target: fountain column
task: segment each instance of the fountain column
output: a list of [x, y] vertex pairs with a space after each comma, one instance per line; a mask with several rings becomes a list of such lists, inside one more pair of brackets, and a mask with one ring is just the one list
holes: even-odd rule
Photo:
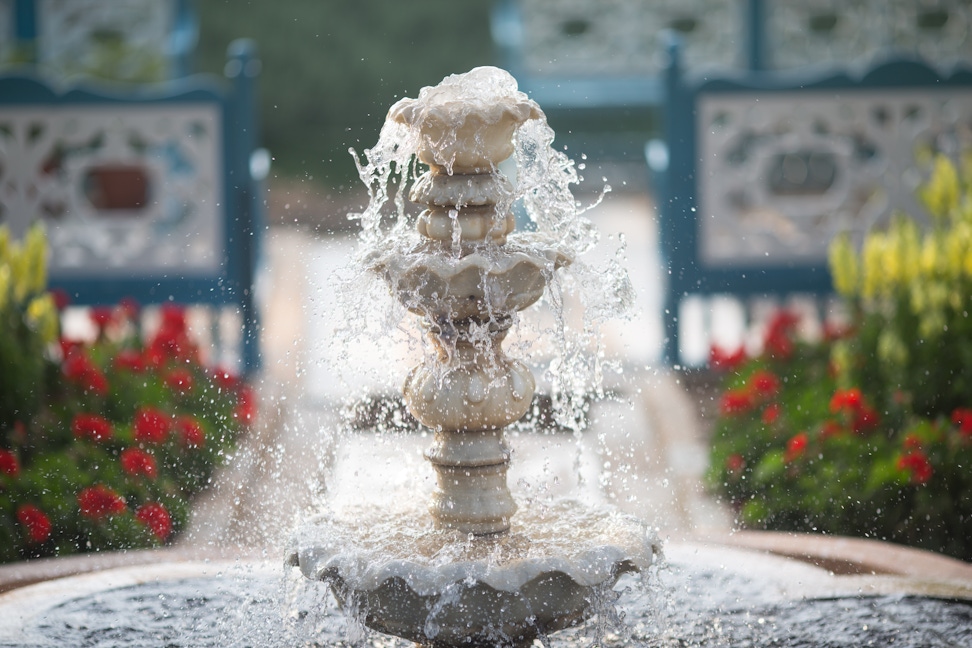
[[409, 373], [403, 389], [405, 401], [412, 415], [435, 432], [435, 445], [425, 454], [437, 473], [437, 486], [430, 509], [437, 526], [482, 536], [507, 531], [516, 507], [505, 479], [511, 456], [502, 429], [526, 414], [536, 386], [529, 368], [505, 355], [501, 345], [511, 324], [511, 312], [528, 306], [519, 295], [525, 289], [536, 294], [539, 272], [523, 285], [524, 273], [507, 263], [487, 263], [488, 257], [504, 258], [502, 248], [515, 223], [509, 207], [512, 186], [495, 167], [512, 153], [514, 128], [538, 112], [528, 104], [506, 106], [489, 114], [470, 112], [467, 105], [447, 106], [431, 115], [406, 99], [391, 109], [392, 118], [417, 127], [427, 145], [419, 149], [419, 159], [431, 167], [416, 183], [409, 198], [428, 207], [417, 219], [417, 231], [428, 240], [426, 254], [440, 262], [423, 280], [427, 286], [414, 293], [411, 281], [395, 286], [406, 305], [422, 315], [434, 353]]

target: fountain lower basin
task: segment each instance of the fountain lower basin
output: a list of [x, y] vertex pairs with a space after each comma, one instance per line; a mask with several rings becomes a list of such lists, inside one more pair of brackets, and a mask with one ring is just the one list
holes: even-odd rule
[[302, 527], [291, 561], [308, 579], [327, 582], [343, 608], [354, 610], [369, 628], [427, 645], [464, 646], [530, 645], [535, 638], [582, 623], [597, 612], [599, 600], [612, 598], [610, 591], [623, 573], [647, 571], [661, 551], [641, 521], [611, 509], [590, 507], [564, 499], [551, 505], [530, 507], [515, 517], [507, 533], [478, 537], [451, 529], [436, 528], [429, 517], [413, 511], [393, 512], [381, 508], [355, 509], [340, 516], [324, 515]]
[[[627, 646], [701, 648], [730, 645], [772, 645], [784, 648], [825, 645], [837, 648], [892, 644], [930, 647], [968, 645], [972, 626], [972, 566], [929, 553], [876, 542], [827, 537], [754, 533], [708, 541], [666, 544], [664, 564], [652, 568], [652, 586], [643, 590], [630, 575], [620, 578], [620, 598], [611, 606], [625, 609], [624, 630], [595, 623], [561, 632], [547, 644], [564, 648], [588, 646], [594, 641], [605, 648]], [[0, 647], [35, 648], [124, 645], [152, 648], [167, 646], [349, 646], [348, 620], [332, 601], [295, 594], [293, 589], [310, 582], [279, 563], [251, 559], [166, 561], [172, 551], [117, 556], [118, 561], [154, 560], [153, 564], [140, 564], [54, 579], [0, 594]], [[384, 648], [404, 648], [412, 644], [389, 636], [357, 637], [358, 643]], [[803, 556], [801, 560], [720, 542], [773, 546]], [[902, 567], [899, 573], [871, 574], [874, 561]], [[841, 564], [848, 575], [838, 575], [809, 563]], [[72, 563], [79, 570], [100, 557], [86, 556]], [[20, 567], [41, 572], [51, 566], [47, 563]], [[924, 576], [905, 575], [920, 570]], [[5, 572], [0, 570], [1, 589]]]

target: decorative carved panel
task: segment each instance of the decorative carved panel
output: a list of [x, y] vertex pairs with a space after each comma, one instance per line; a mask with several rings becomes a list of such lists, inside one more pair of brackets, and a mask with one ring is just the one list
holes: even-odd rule
[[880, 52], [892, 50], [898, 54], [912, 54], [934, 62], [951, 62], [972, 57], [972, 6], [968, 0], [774, 0], [766, 2], [768, 22], [766, 31], [770, 44], [770, 59], [772, 67], [783, 69], [815, 64], [869, 62]]
[[77, 75], [94, 76], [123, 81], [157, 81], [168, 77], [169, 40], [175, 13], [172, 0], [36, 0], [38, 12], [38, 60], [47, 73], [68, 77]]
[[739, 0], [604, 0], [596, 3], [585, 0], [523, 0], [519, 3], [523, 24], [523, 64], [530, 73], [544, 75], [658, 75], [662, 64], [658, 59], [661, 50], [660, 33], [669, 28], [679, 31], [685, 42], [685, 60], [690, 67], [733, 66], [738, 64], [741, 54], [740, 35], [744, 33], [743, 2]]
[[790, 261], [819, 261], [825, 258], [830, 239], [842, 230], [860, 237], [868, 228], [887, 222], [893, 209], [928, 218], [915, 196], [917, 188], [926, 179], [932, 151], [955, 156], [972, 146], [972, 95], [931, 89], [919, 92], [870, 90], [861, 92], [831, 90], [818, 92], [760, 93], [757, 102], [750, 93], [700, 96], [698, 125], [699, 257], [708, 265], [784, 265]]
[[217, 105], [165, 104], [149, 106], [102, 104], [72, 104], [69, 110], [45, 106], [1, 107], [0, 112], [0, 222], [9, 223], [18, 235], [38, 218], [47, 224], [51, 249], [51, 272], [83, 274], [87, 271], [130, 276], [176, 270], [181, 275], [217, 272], [223, 260], [224, 238], [222, 218], [222, 136]]

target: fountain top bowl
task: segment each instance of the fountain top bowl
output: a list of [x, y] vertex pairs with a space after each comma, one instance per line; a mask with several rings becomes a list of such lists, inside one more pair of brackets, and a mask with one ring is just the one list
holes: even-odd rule
[[417, 154], [420, 160], [436, 169], [442, 169], [450, 175], [489, 172], [513, 153], [513, 136], [516, 128], [527, 120], [543, 118], [543, 113], [537, 104], [517, 89], [516, 81], [508, 72], [494, 67], [485, 66], [476, 68], [464, 74], [449, 75], [438, 86], [422, 88], [417, 98], [403, 98], [389, 109], [388, 120], [408, 126], [418, 138]]

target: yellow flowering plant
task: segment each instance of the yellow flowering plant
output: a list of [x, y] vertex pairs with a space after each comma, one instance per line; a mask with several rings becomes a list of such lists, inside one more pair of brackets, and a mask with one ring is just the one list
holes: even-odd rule
[[858, 254], [847, 236], [837, 236], [830, 249], [830, 263], [835, 289], [852, 304], [860, 331], [837, 347], [833, 359], [844, 384], [870, 384], [877, 388], [883, 402], [908, 401], [917, 413], [929, 416], [943, 415], [965, 405], [972, 390], [972, 189], [972, 164], [966, 163], [964, 176], [947, 156], [934, 157], [931, 178], [918, 194], [933, 219], [924, 230], [913, 218], [898, 215], [886, 230], [869, 232]]

